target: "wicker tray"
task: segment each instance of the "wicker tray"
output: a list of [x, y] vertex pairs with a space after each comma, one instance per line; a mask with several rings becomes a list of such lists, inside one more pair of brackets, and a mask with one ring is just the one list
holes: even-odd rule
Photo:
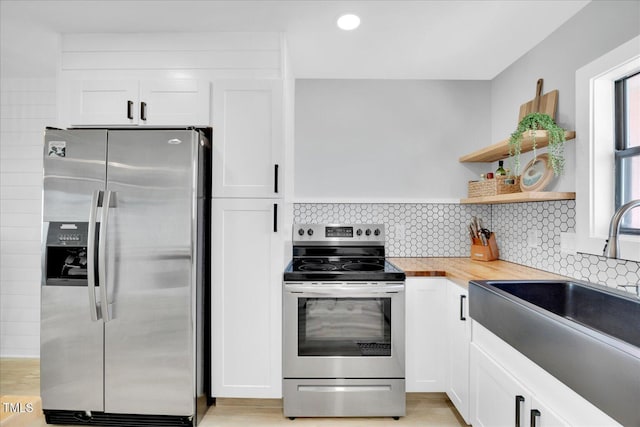
[[520, 177], [501, 177], [503, 176], [481, 181], [468, 181], [468, 198], [490, 196], [520, 192]]

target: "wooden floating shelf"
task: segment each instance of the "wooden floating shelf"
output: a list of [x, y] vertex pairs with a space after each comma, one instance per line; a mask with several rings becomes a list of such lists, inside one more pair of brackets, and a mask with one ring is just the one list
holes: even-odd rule
[[[499, 142], [466, 155], [459, 158], [459, 162], [491, 162], [504, 159], [509, 157], [509, 140], [508, 138]], [[542, 148], [547, 147], [549, 142], [547, 130], [539, 130], [535, 131], [536, 137], [536, 148]], [[521, 145], [521, 153], [529, 152], [533, 150], [533, 137], [524, 133]], [[575, 138], [575, 131], [565, 131], [565, 138], [567, 141]]]
[[461, 199], [461, 204], [494, 204], [509, 203], [532, 202], [546, 201], [567, 200], [575, 200], [575, 192], [549, 192], [541, 191], [539, 192], [522, 192], [489, 196], [476, 197], [472, 198]]

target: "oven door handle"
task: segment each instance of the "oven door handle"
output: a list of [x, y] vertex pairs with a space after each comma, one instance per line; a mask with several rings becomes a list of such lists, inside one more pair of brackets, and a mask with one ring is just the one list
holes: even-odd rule
[[319, 285], [315, 286], [295, 285], [285, 285], [285, 292], [292, 294], [296, 294], [300, 296], [318, 296], [343, 297], [379, 296], [383, 294], [396, 294], [403, 293], [405, 289], [404, 283], [396, 285], [372, 286], [361, 287], [357, 286], [331, 286]]

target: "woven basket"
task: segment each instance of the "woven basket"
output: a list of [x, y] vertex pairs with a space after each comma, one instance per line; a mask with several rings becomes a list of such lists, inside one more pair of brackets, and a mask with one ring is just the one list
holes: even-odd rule
[[[495, 178], [482, 181], [468, 181], [468, 198], [490, 196], [520, 192], [521, 191], [520, 186], [519, 177], [504, 177], [500, 176]], [[510, 182], [512, 183], [505, 183], [505, 181]]]

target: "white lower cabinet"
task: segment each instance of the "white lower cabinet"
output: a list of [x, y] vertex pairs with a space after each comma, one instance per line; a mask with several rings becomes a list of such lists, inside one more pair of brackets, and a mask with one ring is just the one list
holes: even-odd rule
[[616, 421], [487, 329], [469, 317], [468, 289], [444, 278], [422, 277], [409, 277], [406, 281], [406, 392], [446, 392], [448, 396], [466, 423], [478, 427], [606, 427], [621, 426]]
[[589, 427], [611, 427], [621, 425], [542, 368], [478, 323], [472, 321], [473, 337], [470, 347], [470, 421], [473, 426], [494, 427], [545, 427], [560, 426]]
[[471, 424], [480, 427], [517, 427], [570, 426], [538, 399], [533, 397], [532, 393], [492, 359], [477, 346], [472, 343], [471, 348], [471, 383], [473, 399], [471, 407]]
[[406, 288], [405, 292], [406, 300], [406, 392], [445, 392], [445, 368], [446, 364], [445, 341], [445, 325], [443, 321], [445, 317], [445, 299], [447, 287], [447, 280], [443, 278], [431, 278], [411, 277], [406, 279]]
[[531, 403], [529, 413], [529, 425], [532, 427], [540, 427], [563, 426], [570, 426], [570, 424], [553, 411], [549, 406], [534, 396], [531, 396]]
[[282, 397], [281, 338], [283, 247], [282, 231], [275, 210], [279, 200], [269, 199], [213, 199], [212, 207], [212, 397], [269, 398], [278, 398]]
[[468, 290], [448, 280], [446, 295], [446, 355], [446, 393], [466, 423], [470, 424], [469, 409], [469, 349], [471, 338], [471, 321], [468, 310]]

